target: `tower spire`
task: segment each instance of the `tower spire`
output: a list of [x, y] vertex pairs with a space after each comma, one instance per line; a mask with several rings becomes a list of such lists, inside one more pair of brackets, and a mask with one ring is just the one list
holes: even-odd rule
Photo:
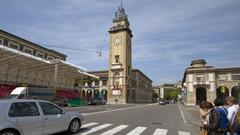
[[121, 0], [120, 6], [118, 8], [117, 12], [115, 12], [115, 20], [117, 20], [126, 19], [127, 17], [127, 16], [123, 7], [123, 3], [122, 5], [123, 0]]
[[125, 9], [123, 7], [123, 0], [120, 0], [119, 6], [116, 12], [115, 13], [115, 17], [113, 19], [113, 23], [111, 27], [110, 28], [109, 32], [112, 33], [110, 32], [115, 32], [121, 30], [127, 30], [127, 33], [128, 31], [131, 37], [133, 36], [130, 27], [129, 29], [130, 23], [129, 25], [128, 17], [125, 12]]
[[121, 1], [120, 5], [121, 3], [120, 7], [123, 8], [123, 3], [122, 5], [123, 0], [121, 0]]

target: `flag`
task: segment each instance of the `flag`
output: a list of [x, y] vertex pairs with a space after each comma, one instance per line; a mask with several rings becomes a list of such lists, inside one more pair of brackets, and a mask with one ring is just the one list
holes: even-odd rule
[[225, 86], [221, 86], [221, 87], [220, 90], [221, 88], [221, 93], [225, 93]]

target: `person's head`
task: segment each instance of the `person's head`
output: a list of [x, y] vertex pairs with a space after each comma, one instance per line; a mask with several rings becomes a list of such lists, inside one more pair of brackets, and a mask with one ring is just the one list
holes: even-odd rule
[[214, 105], [218, 107], [219, 106], [223, 106], [224, 104], [224, 100], [220, 98], [218, 98], [214, 100]]
[[227, 97], [225, 99], [225, 104], [229, 106], [232, 106], [235, 102], [235, 98], [231, 96]]
[[204, 108], [201, 108], [205, 111], [207, 111], [213, 108], [214, 107], [212, 103], [207, 101], [201, 106]]
[[199, 103], [199, 106], [201, 109], [205, 108], [205, 105], [207, 101], [203, 101]]

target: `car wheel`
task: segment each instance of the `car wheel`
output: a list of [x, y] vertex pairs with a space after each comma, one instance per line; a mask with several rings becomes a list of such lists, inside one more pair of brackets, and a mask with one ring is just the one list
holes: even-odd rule
[[19, 135], [19, 133], [17, 131], [13, 130], [4, 130], [0, 132], [0, 135]]
[[77, 133], [79, 130], [81, 126], [80, 120], [76, 119], [75, 119], [71, 121], [69, 125], [68, 131], [71, 133]]

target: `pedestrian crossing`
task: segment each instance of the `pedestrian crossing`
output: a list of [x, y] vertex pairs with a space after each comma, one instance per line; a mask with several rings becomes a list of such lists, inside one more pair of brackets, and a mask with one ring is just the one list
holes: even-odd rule
[[81, 134], [82, 135], [87, 135], [95, 132], [108, 127], [112, 125], [113, 124], [105, 124], [98, 126], [90, 129], [90, 130], [86, 132]]
[[152, 134], [155, 135], [166, 135], [168, 130], [166, 129], [156, 129], [154, 133]]
[[[87, 123], [83, 125], [82, 125], [81, 129], [89, 129], [87, 130], [80, 130], [80, 132], [74, 135], [89, 135], [93, 134], [104, 135], [109, 135], [120, 134], [122, 135], [121, 131], [130, 127], [129, 125], [117, 125], [117, 126], [113, 124], [108, 123], [102, 124], [100, 124], [96, 122], [90, 122], [92, 123]], [[127, 133], [125, 134], [128, 135], [145, 135], [144, 132], [145, 131], [147, 130], [147, 127], [139, 126], [137, 127], [136, 127]], [[152, 134], [153, 135], [168, 135], [168, 129], [166, 129], [156, 128]], [[179, 132], [175, 134], [178, 135], [191, 135], [191, 133], [189, 132], [181, 131], [177, 131]], [[102, 131], [105, 130], [107, 131]], [[149, 135], [149, 133], [147, 134]]]
[[146, 130], [147, 127], [138, 127], [136, 128], [127, 134], [128, 135], [139, 135], [145, 130]]

